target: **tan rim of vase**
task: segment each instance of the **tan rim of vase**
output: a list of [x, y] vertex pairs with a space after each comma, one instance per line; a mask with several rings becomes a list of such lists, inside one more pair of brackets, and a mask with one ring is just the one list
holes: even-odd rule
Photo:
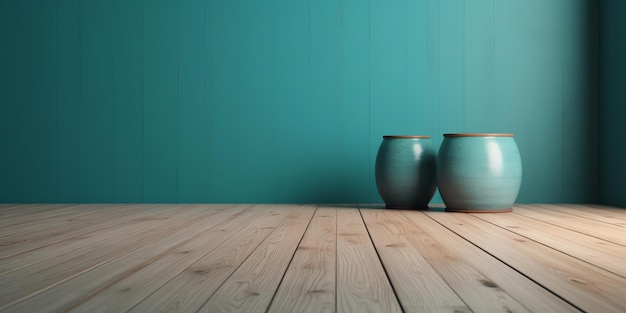
[[452, 133], [450, 134], [445, 134], [442, 136], [447, 137], [514, 137], [514, 134], [510, 133]]
[[384, 139], [430, 139], [430, 136], [412, 136], [398, 135], [394, 135], [392, 136], [383, 136]]

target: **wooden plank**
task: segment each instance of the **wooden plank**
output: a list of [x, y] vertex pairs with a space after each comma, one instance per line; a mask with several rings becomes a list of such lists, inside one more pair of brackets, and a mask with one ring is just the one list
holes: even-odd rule
[[[264, 208], [254, 207], [246, 211], [234, 210], [224, 219], [216, 219], [217, 223], [206, 227], [190, 227], [169, 236], [161, 240], [155, 241], [139, 249], [45, 291], [12, 307], [11, 311], [19, 312], [36, 311], [37, 308], [45, 307], [49, 310], [58, 311], [69, 311], [75, 309], [79, 311], [92, 312], [104, 311], [113, 312], [125, 312], [196, 261], [209, 253], [215, 253], [215, 249], [229, 242], [229, 237], [248, 230], [248, 236], [260, 235], [257, 230], [264, 230], [269, 233], [268, 227], [277, 224], [282, 217], [267, 212]], [[240, 225], [254, 225], [243, 229]]]
[[[59, 224], [70, 222], [82, 222], [85, 220], [96, 220], [103, 221], [107, 219], [119, 218], [121, 216], [133, 215], [138, 212], [148, 213], [149, 211], [135, 210], [134, 205], [130, 204], [118, 205], [120, 204], [81, 204], [79, 205], [64, 205], [65, 207], [61, 209], [33, 214], [31, 218], [27, 215], [19, 219], [14, 219], [12, 225], [8, 225], [0, 230], [0, 238], [15, 235], [19, 233], [30, 233], [28, 234], [44, 233], [59, 226]], [[153, 204], [154, 211], [163, 205]]]
[[513, 213], [538, 220], [555, 225], [614, 243], [619, 245], [626, 246], [626, 230], [622, 227], [570, 214], [543, 208], [537, 205], [515, 205]]
[[[410, 233], [409, 239], [413, 245], [419, 249], [423, 255], [474, 312], [497, 312], [524, 311], [529, 310], [533, 312], [579, 312], [579, 311], [542, 287], [500, 261], [421, 213], [405, 212], [404, 216], [413, 226], [408, 225]], [[525, 308], [519, 308], [520, 303]]]
[[47, 217], [39, 214], [30, 221], [25, 220], [3, 228], [0, 234], [0, 246], [8, 246], [13, 244], [59, 234], [65, 231], [72, 230], [91, 225], [109, 217], [114, 218], [124, 214], [131, 209], [127, 206], [103, 205], [83, 205], [67, 208], [62, 211], [56, 210]]
[[231, 311], [252, 312], [265, 311], [269, 305], [288, 265], [315, 211], [315, 207], [308, 205], [296, 210], [278, 227], [271, 234], [241, 265], [221, 286], [202, 307], [198, 312], [227, 312]]
[[357, 208], [346, 208], [337, 211], [337, 312], [401, 312], [402, 310], [386, 275]]
[[626, 310], [626, 305], [623, 301], [623, 290], [626, 290], [626, 279], [607, 272], [587, 263], [571, 257], [538, 243], [466, 214], [448, 214], [441, 212], [429, 212], [428, 215], [446, 227], [522, 273], [528, 277], [582, 310], [594, 312], [622, 312]]
[[114, 219], [95, 224], [89, 227], [73, 229], [69, 227], [58, 230], [53, 230], [46, 236], [41, 236], [30, 241], [18, 242], [14, 244], [6, 245], [0, 252], [0, 260], [4, 260], [0, 264], [0, 273], [3, 273], [9, 269], [15, 270], [14, 266], [23, 267], [33, 263], [40, 262], [48, 258], [69, 252], [79, 248], [83, 245], [95, 244], [95, 242], [90, 243], [84, 242], [72, 244], [86, 238], [92, 238], [103, 241], [108, 240], [110, 236], [115, 237], [118, 230], [133, 226], [133, 224], [140, 225], [147, 221], [161, 219], [167, 219], [179, 212], [187, 212], [186, 207], [182, 206], [163, 206], [143, 205], [136, 205], [132, 208], [138, 212], [126, 216], [120, 215]]
[[294, 216], [292, 210], [298, 207], [290, 205], [275, 205], [270, 207], [264, 206], [267, 216], [252, 224], [249, 224], [238, 233], [226, 240], [211, 253], [204, 256], [158, 289], [133, 308], [130, 312], [197, 312], [206, 301], [258, 246], [278, 226], [277, 222], [266, 223], [275, 217], [283, 224], [284, 217], [288, 215]]
[[591, 219], [618, 226], [626, 227], [626, 210], [622, 209], [607, 207], [594, 207], [586, 205], [571, 205], [573, 204], [563, 205], [541, 204], [539, 206], [548, 209]]
[[[610, 211], [616, 213], [623, 213], [619, 215], [623, 215], [626, 211], [626, 208], [622, 207], [608, 205], [600, 204], [584, 204], [583, 206], [597, 209], [601, 209]], [[576, 206], [580, 206], [581, 205], [574, 205]]]
[[450, 287], [438, 272], [423, 256], [418, 249], [423, 247], [414, 247], [408, 238], [415, 235], [414, 231], [415, 225], [410, 224], [399, 210], [371, 209], [360, 209], [362, 215], [373, 242], [401, 304], [404, 312], [438, 312], [451, 311], [471, 312], [463, 301]]
[[[4, 213], [6, 211], [14, 210], [18, 209], [22, 206], [27, 206], [30, 204], [12, 203], [1, 203], [0, 206], [0, 214]], [[32, 205], [31, 203], [30, 205]]]
[[583, 234], [519, 215], [505, 214], [472, 214], [476, 217], [512, 232], [518, 234], [588, 263], [620, 276], [626, 279], [626, 264], [623, 257], [626, 256], [626, 247], [602, 240]]
[[1, 215], [2, 219], [0, 222], [0, 227], [2, 227], [13, 224], [15, 220], [16, 221], [21, 221], [25, 218], [32, 215], [36, 215], [39, 213], [46, 213], [50, 211], [63, 209], [68, 205], [62, 204], [19, 204], [14, 206], [9, 210], [5, 212], [3, 211]]
[[[190, 214], [177, 214], [168, 219], [148, 220], [141, 224], [137, 224], [110, 232], [105, 236], [100, 236], [92, 240], [88, 238], [78, 245], [76, 249], [31, 265], [4, 273], [0, 282], [0, 303], [9, 305], [19, 302], [44, 290], [61, 283], [128, 253], [140, 248], [147, 243], [165, 238], [182, 230], [199, 224], [205, 227], [209, 227], [232, 215], [234, 210], [226, 212], [222, 211], [221, 215], [209, 210], [203, 210], [201, 205], [197, 209], [190, 210]], [[242, 206], [237, 210], [243, 210], [246, 206]], [[4, 266], [4, 260], [0, 265]]]
[[336, 285], [336, 208], [330, 207], [319, 207], [316, 212], [298, 248], [269, 309], [268, 312], [335, 312]]
[[16, 229], [20, 230], [24, 226], [29, 224], [38, 223], [44, 220], [49, 220], [53, 218], [61, 218], [65, 216], [77, 214], [76, 209], [80, 207], [80, 212], [84, 212], [88, 214], [85, 209], [88, 208], [88, 205], [66, 204], [60, 204], [58, 205], [48, 205], [50, 209], [39, 212], [33, 212], [29, 210], [24, 210], [23, 214], [16, 216], [3, 218], [3, 225], [0, 231], [0, 237], [4, 237], [11, 234]]

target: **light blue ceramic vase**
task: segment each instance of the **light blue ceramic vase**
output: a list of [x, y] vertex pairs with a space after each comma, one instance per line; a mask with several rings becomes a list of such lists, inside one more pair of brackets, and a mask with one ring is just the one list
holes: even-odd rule
[[426, 209], [436, 190], [436, 153], [431, 144], [430, 136], [383, 136], [383, 140], [379, 148], [376, 160], [375, 169], [376, 184], [380, 195], [388, 208]]
[[438, 167], [437, 171], [439, 191], [448, 211], [469, 212], [510, 212], [519, 192], [522, 178], [522, 165], [519, 151], [512, 134], [445, 134], [438, 155]]

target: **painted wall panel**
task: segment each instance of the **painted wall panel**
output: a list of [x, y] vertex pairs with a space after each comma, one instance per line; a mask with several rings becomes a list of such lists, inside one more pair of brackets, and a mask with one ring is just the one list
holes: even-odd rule
[[[562, 115], [563, 123], [563, 151], [569, 155], [563, 158], [563, 189], [567, 191], [573, 202], [600, 202], [599, 187], [599, 147], [598, 142], [600, 137], [598, 123], [600, 103], [599, 90], [599, 61], [594, 64], [591, 60], [599, 60], [599, 8], [597, 3], [590, 3], [578, 2], [573, 4], [571, 9], [565, 11], [563, 19], [567, 26], [562, 28], [561, 32], [564, 39], [564, 47], [570, 51], [576, 51], [561, 58], [563, 70], [563, 111]], [[576, 12], [587, 12], [583, 15]]]
[[178, 155], [179, 143], [178, 139], [179, 133], [179, 58], [178, 53], [179, 31], [178, 1], [158, 0], [158, 1], [143, 1], [143, 177], [143, 202], [177, 202], [179, 189], [179, 164]]
[[479, 0], [475, 3], [465, 6], [465, 14], [463, 31], [464, 41], [464, 72], [463, 83], [465, 112], [464, 121], [465, 131], [479, 133], [489, 132], [491, 128], [490, 114], [497, 107], [494, 101], [495, 79], [495, 24], [495, 10], [496, 0]]
[[112, 159], [114, 175], [111, 198], [118, 202], [143, 202], [142, 190], [143, 182], [143, 147], [142, 143], [143, 127], [143, 64], [142, 59], [143, 45], [143, 9], [141, 0], [116, 0], [115, 5], [115, 21], [113, 46], [114, 50], [114, 73], [113, 77], [114, 87], [114, 112], [112, 129], [113, 133]]
[[79, 0], [60, 0], [58, 4], [57, 12], [58, 16], [58, 42], [57, 49], [58, 53], [57, 86], [57, 163], [56, 167], [57, 175], [57, 197], [56, 201], [60, 202], [71, 203], [79, 201], [79, 91], [79, 51], [78, 47], [79, 29]]
[[4, 23], [6, 27], [3, 31], [3, 57], [2, 70], [4, 78], [0, 103], [3, 107], [2, 129], [3, 135], [3, 163], [5, 167], [1, 172], [7, 181], [2, 184], [6, 189], [8, 201], [24, 202], [30, 199], [34, 202], [50, 202], [56, 200], [56, 124], [56, 78], [57, 64], [56, 60], [57, 20], [56, 11], [48, 12], [49, 6], [43, 1], [27, 1], [15, 2], [11, 1], [3, 10], [6, 14]]
[[206, 53], [205, 76], [206, 81], [205, 96], [206, 139], [205, 160], [206, 200], [217, 202], [237, 202], [241, 197], [241, 187], [239, 183], [241, 179], [239, 163], [241, 158], [248, 158], [255, 154], [241, 149], [241, 140], [258, 140], [256, 132], [248, 133], [238, 131], [242, 125], [240, 118], [242, 110], [240, 106], [240, 100], [247, 92], [243, 87], [239, 78], [240, 48], [240, 16], [246, 7], [240, 7], [240, 0], [206, 1], [205, 17], [206, 31], [205, 49]]
[[114, 133], [115, 128], [114, 85], [114, 52], [113, 47], [114, 3], [106, 0], [97, 1], [79, 1], [79, 8], [79, 91], [79, 202], [107, 202], [114, 201], [112, 197], [115, 178], [113, 159]]
[[[598, 197], [598, 133], [611, 131], [598, 123], [597, 46], [597, 5], [592, 0], [403, 0], [385, 1], [231, 0], [87, 1], [81, 0], [33, 1], [2, 1], [1, 38], [7, 48], [0, 52], [2, 61], [2, 145], [9, 148], [0, 158], [1, 188], [0, 201], [36, 202], [381, 202], [375, 185], [373, 165], [383, 134], [430, 134], [436, 149], [447, 132], [514, 132], [522, 154], [525, 172], [519, 202], [594, 202]], [[620, 112], [616, 104], [602, 111], [602, 118], [615, 124]], [[617, 82], [601, 93], [619, 103]], [[619, 81], [619, 70], [606, 72], [602, 78]], [[605, 185], [616, 179], [604, 174]], [[603, 58], [618, 58], [604, 50]]]
[[206, 126], [205, 95], [204, 91], [205, 85], [205, 14], [206, 9], [204, 0], [179, 0], [179, 44], [178, 48], [179, 76], [179, 149], [178, 153], [179, 171], [179, 187], [178, 202], [205, 202], [205, 176]]
[[[33, 127], [34, 135], [29, 141], [33, 149], [31, 153], [35, 159], [34, 166], [30, 167], [31, 179], [38, 182], [32, 186], [33, 192], [40, 195], [38, 202], [46, 202], [57, 201], [57, 173], [56, 169], [57, 157], [57, 115], [58, 93], [57, 83], [58, 61], [58, 17], [56, 4], [48, 1], [42, 1], [39, 7], [42, 30], [41, 36], [42, 40], [38, 51], [40, 62], [40, 67], [34, 78], [34, 83], [39, 85], [40, 93], [35, 93], [36, 101], [31, 109], [33, 121], [39, 127]], [[45, 105], [38, 105], [38, 103], [45, 103]]]
[[626, 2], [617, 0], [604, 0], [601, 7], [601, 22], [600, 26], [601, 34], [601, 95], [602, 102], [600, 130], [601, 134], [600, 147], [600, 198], [603, 203], [626, 207], [626, 147], [623, 143], [626, 135], [626, 127], [623, 120], [626, 115], [626, 63], [624, 59], [626, 52], [626, 31], [625, 33]]
[[[314, 202], [314, 199], [326, 199], [326, 202], [338, 202], [343, 188], [339, 158], [341, 140], [340, 133], [340, 93], [339, 72], [340, 16], [341, 10], [339, 2], [325, 0], [315, 2], [301, 1], [291, 6], [280, 6], [286, 10], [279, 14], [286, 16], [292, 16], [294, 29], [282, 37], [282, 45], [289, 47], [288, 57], [281, 57], [280, 65], [276, 65], [280, 77], [284, 79], [277, 82], [283, 88], [279, 93], [281, 101], [277, 102], [277, 116], [275, 120], [277, 129], [274, 153], [278, 162], [276, 166], [276, 196], [278, 202]], [[330, 175], [335, 177], [335, 183], [329, 185], [327, 179]], [[302, 37], [298, 34], [309, 34]]]
[[[258, 199], [263, 202], [271, 202], [276, 200], [276, 163], [275, 159], [278, 126], [276, 124], [285, 113], [279, 110], [280, 83], [283, 79], [285, 63], [281, 63], [285, 51], [291, 48], [288, 42], [284, 43], [284, 50], [280, 50], [280, 44], [287, 31], [282, 29], [283, 24], [288, 17], [264, 14], [268, 8], [281, 10], [281, 2], [277, 0], [262, 2], [251, 0], [241, 0], [239, 4], [239, 43], [238, 78], [239, 85], [236, 91], [238, 98], [238, 114], [235, 121], [239, 124], [236, 131], [239, 138], [239, 157], [238, 167], [240, 176], [236, 184], [240, 199]], [[306, 23], [308, 19], [300, 17], [300, 23]]]
[[438, 60], [439, 76], [439, 99], [438, 103], [439, 115], [439, 129], [441, 133], [461, 133], [465, 131], [465, 106], [464, 73], [465, 69], [464, 64], [465, 40], [464, 34], [465, 8], [465, 2], [461, 0], [440, 0], [438, 10], [439, 18], [439, 56]]
[[[0, 106], [0, 143], [5, 150], [15, 145], [15, 137], [10, 132], [14, 126], [10, 124], [10, 118], [11, 110], [9, 103], [13, 101], [14, 95], [9, 93], [11, 85], [14, 70], [10, 65], [9, 59], [13, 57], [13, 47], [6, 45], [4, 49], [0, 49], [0, 69], [4, 74], [0, 76], [0, 103], [4, 104]], [[14, 163], [15, 153], [4, 153], [0, 154], [0, 163], [6, 165], [0, 165], [0, 177], [4, 177], [0, 181], [0, 190], [5, 190], [3, 197], [5, 202], [14, 201], [10, 195], [14, 193], [12, 181], [15, 174], [6, 164]], [[0, 3], [0, 39], [2, 42], [14, 44], [14, 39], [9, 29], [13, 21], [10, 17], [12, 8], [7, 1]]]
[[3, 151], [0, 155], [2, 162], [2, 169], [0, 173], [3, 178], [1, 184], [4, 196], [5, 202], [27, 202], [29, 190], [28, 181], [33, 177], [27, 177], [25, 172], [31, 160], [21, 161], [21, 159], [29, 158], [28, 151], [25, 146], [28, 139], [25, 135], [23, 130], [28, 117], [25, 108], [32, 99], [26, 99], [24, 94], [31, 81], [29, 72], [34, 72], [30, 69], [36, 58], [34, 50], [34, 42], [39, 39], [35, 25], [40, 25], [32, 15], [27, 16], [29, 5], [33, 5], [34, 1], [5, 1], [0, 4], [2, 9], [0, 12], [2, 27], [0, 31], [2, 41], [7, 43], [0, 52], [2, 56], [2, 80], [0, 96], [1, 104], [0, 126], [2, 130], [0, 134], [2, 141]]
[[341, 190], [341, 202], [359, 203], [364, 199], [370, 199], [369, 194], [373, 172], [369, 135], [370, 119], [370, 96], [368, 91], [370, 84], [370, 53], [369, 49], [370, 39], [370, 7], [363, 4], [362, 0], [344, 0], [340, 5], [339, 31], [340, 35], [338, 62], [339, 67], [338, 82], [340, 90], [339, 109], [340, 125], [339, 134], [334, 135], [340, 138], [340, 149], [333, 154], [338, 157], [340, 175], [327, 175], [333, 179], [326, 181], [334, 181], [333, 188]]
[[439, 130], [438, 108], [439, 96], [438, 85], [439, 65], [438, 61], [439, 51], [439, 30], [438, 1], [431, 0], [427, 1], [408, 0], [406, 12], [406, 49], [404, 58], [406, 62], [406, 123], [406, 134], [431, 136], [434, 145], [438, 147], [441, 140]]

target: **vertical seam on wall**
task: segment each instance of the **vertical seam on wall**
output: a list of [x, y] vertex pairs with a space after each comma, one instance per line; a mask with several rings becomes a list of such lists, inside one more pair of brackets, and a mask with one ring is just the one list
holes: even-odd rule
[[176, 103], [177, 111], [176, 122], [177, 135], [176, 142], [177, 147], [176, 160], [176, 171], [177, 175], [176, 184], [176, 194], [175, 196], [176, 202], [180, 202], [180, 183], [181, 179], [180, 166], [180, 153], [181, 155], [180, 146], [180, 112], [181, 108], [180, 99], [180, 1], [176, 1], [177, 6], [176, 17], [177, 22], [176, 35]]
[[496, 50], [496, 0], [492, 0], [493, 2], [492, 26], [492, 33], [493, 37], [492, 46], [493, 56], [492, 63], [493, 61], [492, 72], [492, 82], [491, 80], [492, 85], [491, 94], [492, 102], [490, 106], [491, 108], [495, 108], [496, 96], [495, 86], [496, 82], [496, 63], [497, 65], [496, 58], [497, 57]]
[[409, 73], [408, 69], [409, 65], [408, 59], [409, 49], [409, 38], [408, 34], [409, 32], [408, 5], [408, 1], [406, 0], [404, 1], [405, 35], [405, 64], [404, 68], [405, 72], [404, 88], [405, 86], [404, 101], [404, 113], [405, 133], [408, 133], [409, 118], [408, 117], [409, 95], [408, 97], [409, 89], [408, 83], [409, 79]]
[[140, 127], [140, 137], [141, 161], [140, 172], [141, 170], [140, 189], [141, 194], [140, 196], [141, 202], [144, 202], [144, 179], [145, 181], [144, 173], [145, 169], [144, 168], [144, 112], [144, 70], [145, 66], [144, 61], [144, 2], [145, 1], [141, 0], [140, 17], [141, 30], [140, 33], [141, 48], [140, 49], [141, 64], [140, 77], [141, 82], [140, 103], [141, 116]]
[[116, 181], [118, 177], [119, 170], [116, 166], [115, 158], [116, 160], [115, 154], [120, 152], [116, 148], [116, 129], [114, 128], [119, 127], [117, 122], [118, 110], [117, 91], [116, 84], [116, 51], [114, 43], [113, 36], [115, 32], [115, 28], [118, 23], [116, 23], [116, 10], [117, 12], [116, 0], [112, 1], [113, 10], [111, 19], [114, 25], [112, 32], [109, 28], [110, 34], [110, 43], [112, 51], [112, 82], [113, 106], [112, 104], [113, 110], [113, 128], [112, 145], [113, 153], [111, 153], [112, 161], [111, 159], [112, 164], [113, 186], [110, 187], [114, 189], [113, 195], [113, 199], [121, 197], [117, 192], [117, 186]]
[[372, 68], [371, 59], [371, 27], [372, 29], [371, 20], [371, 0], [369, 0], [368, 3], [368, 132], [369, 134], [368, 143], [368, 202], [371, 203], [372, 198], [371, 194], [372, 177], [372, 173], [371, 169], [372, 165], [372, 157], [371, 144], [372, 140], [371, 125], [371, 66]]
[[559, 63], [560, 80], [559, 89], [559, 98], [561, 114], [560, 122], [561, 124], [561, 138], [560, 142], [561, 146], [561, 160], [560, 165], [561, 169], [560, 180], [560, 184], [561, 188], [559, 196], [561, 200], [564, 195], [564, 191], [566, 187], [565, 171], [567, 166], [565, 164], [566, 159], [565, 156], [565, 150], [566, 142], [565, 136], [563, 136], [565, 129], [565, 124], [567, 111], [565, 108], [565, 83], [564, 79], [565, 75], [565, 58], [560, 58]]
[[441, 82], [440, 71], [441, 49], [440, 26], [440, 18], [441, 20], [440, 11], [440, 5], [441, 7], [440, 1], [437, 1], [437, 18], [436, 22], [437, 44], [436, 43], [437, 49], [436, 72], [436, 81], [437, 87], [436, 91], [437, 97], [437, 123], [440, 134], [442, 132], [441, 125], [441, 105], [440, 96]]
[[[338, 35], [335, 42], [338, 56], [338, 61], [335, 65], [335, 73], [337, 77], [337, 93], [336, 93], [338, 105], [338, 114], [339, 134], [338, 139], [340, 156], [344, 156], [345, 149], [344, 144], [344, 122], [343, 124], [345, 107], [344, 100], [344, 92], [343, 72], [342, 70], [344, 61], [343, 60], [343, 47], [342, 42], [344, 33], [343, 30], [343, 16], [344, 12], [343, 1], [339, 1], [338, 5], [339, 7], [338, 31]], [[341, 160], [340, 163], [344, 163]]]
[[604, 109], [602, 105], [604, 98], [602, 88], [604, 79], [602, 75], [602, 69], [604, 61], [601, 59], [602, 55], [602, 32], [603, 27], [600, 17], [603, 10], [603, 2], [599, 0], [594, 8], [593, 18], [594, 28], [593, 34], [594, 48], [592, 58], [596, 60], [595, 69], [593, 72], [594, 77], [596, 78], [593, 90], [593, 97], [595, 100], [595, 117], [593, 118], [595, 127], [596, 148], [595, 175], [596, 188], [592, 191], [593, 197], [593, 201], [600, 203], [606, 203], [603, 194], [604, 180], [605, 174], [602, 160], [603, 150], [603, 141], [602, 136], [604, 132], [600, 122]]
[[207, 64], [207, 51], [206, 47], [207, 43], [207, 13], [206, 15], [207, 8], [206, 1], [203, 1], [203, 50], [202, 48], [203, 54], [203, 97], [204, 101], [203, 110], [204, 130], [203, 151], [204, 155], [203, 160], [204, 160], [203, 165], [203, 196], [204, 202], [208, 202], [207, 191], [207, 143], [209, 139], [208, 132], [208, 127], [207, 108], [208, 104], [207, 93], [207, 70], [206, 72]]
[[77, 79], [77, 87], [76, 91], [77, 105], [77, 114], [76, 118], [77, 124], [76, 144], [77, 148], [77, 175], [76, 180], [77, 198], [77, 202], [81, 203], [80, 176], [81, 153], [80, 142], [80, 130], [81, 132], [80, 121], [81, 106], [80, 91], [81, 84], [80, 73], [81, 46], [80, 33], [80, 15], [81, 9], [80, 4], [80, 0], [77, 0], [77, 17], [76, 21], [77, 23], [76, 27], [77, 43], [77, 71], [76, 75]]
[[55, 197], [57, 202], [59, 202], [59, 162], [60, 158], [59, 156], [60, 152], [59, 145], [59, 133], [60, 135], [59, 126], [59, 78], [59, 54], [59, 36], [60, 32], [59, 25], [59, 7], [58, 4], [55, 8], [56, 38], [56, 85], [55, 87], [56, 91], [56, 95], [55, 99], [56, 103], [56, 115], [55, 119], [56, 123], [56, 135], [55, 139], [56, 157], [55, 164], [56, 168], [56, 172]]
[[465, 78], [466, 70], [466, 57], [465, 59], [466, 53], [466, 11], [465, 0], [462, 0], [462, 6], [463, 18], [462, 22], [463, 28], [463, 35], [462, 58], [462, 77], [463, 81], [462, 88], [462, 102], [463, 122], [462, 127], [464, 133], [466, 130], [466, 85], [465, 87], [466, 82]]
[[[237, 90], [241, 85], [240, 77], [241, 79], [241, 69], [240, 65], [241, 57], [241, 51], [240, 47], [241, 37], [241, 29], [240, 25], [241, 21], [241, 2], [237, 0], [236, 15], [236, 25], [237, 37], [236, 46], [237, 56], [236, 67], [237, 73], [236, 78], [236, 82]], [[239, 150], [237, 154], [237, 177], [237, 181], [241, 181], [241, 144], [242, 140], [241, 136], [238, 136], [237, 141], [237, 149]], [[235, 99], [239, 118], [241, 115], [241, 100], [239, 92], [235, 92]], [[237, 199], [241, 202], [241, 188], [237, 188]]]

